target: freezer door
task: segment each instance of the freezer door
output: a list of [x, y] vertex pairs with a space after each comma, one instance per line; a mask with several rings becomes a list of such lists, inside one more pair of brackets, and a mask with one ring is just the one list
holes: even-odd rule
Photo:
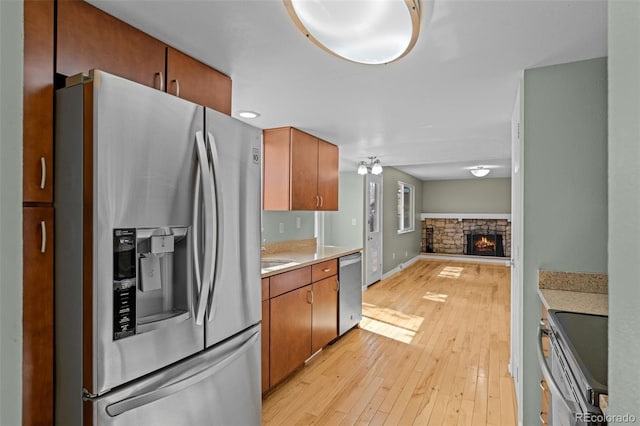
[[210, 346], [227, 338], [261, 321], [260, 238], [261, 160], [261, 131], [240, 121], [212, 110], [206, 109], [206, 132], [213, 159], [212, 165], [215, 184], [218, 229], [214, 279], [210, 291], [208, 318], [206, 325], [206, 345]]
[[[194, 305], [198, 298], [193, 271], [192, 243], [194, 239], [192, 223], [196, 172], [196, 134], [203, 131], [205, 109], [187, 101], [100, 71], [93, 71], [93, 82], [60, 90], [57, 95], [59, 118], [56, 137], [56, 219], [57, 223], [56, 268], [56, 346], [58, 377], [64, 378], [59, 387], [61, 394], [76, 395], [80, 393], [77, 376], [83, 371], [82, 386], [90, 394], [97, 395], [204, 350], [204, 325], [196, 325]], [[80, 114], [68, 114], [79, 109]]]
[[255, 327], [205, 352], [129, 386], [110, 393], [100, 399], [88, 401], [92, 406], [96, 426], [185, 426], [208, 425], [235, 425], [248, 426], [261, 424], [260, 353], [260, 326]]

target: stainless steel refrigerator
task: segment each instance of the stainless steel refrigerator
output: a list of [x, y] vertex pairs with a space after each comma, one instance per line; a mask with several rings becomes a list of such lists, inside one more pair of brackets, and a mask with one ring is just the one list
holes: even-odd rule
[[260, 338], [260, 159], [261, 131], [233, 118], [154, 89], [96, 70], [56, 92], [55, 190], [56, 248], [55, 297], [56, 369], [55, 418], [58, 425], [256, 425], [261, 423]]

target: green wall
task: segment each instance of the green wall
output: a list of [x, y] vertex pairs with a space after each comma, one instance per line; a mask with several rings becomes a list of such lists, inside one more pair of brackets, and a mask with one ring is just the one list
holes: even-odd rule
[[525, 425], [539, 424], [540, 406], [540, 372], [536, 355], [536, 329], [540, 316], [541, 305], [537, 293], [539, 268], [562, 271], [607, 272], [607, 220], [607, 66], [606, 57], [591, 60], [527, 70], [524, 74], [523, 200], [523, 389], [523, 420]]
[[325, 245], [331, 245], [354, 248], [362, 248], [364, 243], [364, 177], [353, 171], [348, 172], [340, 172], [339, 179], [339, 211], [335, 212], [324, 212], [324, 241]]
[[511, 178], [476, 178], [474, 179], [427, 181], [423, 182], [423, 193], [422, 212], [435, 213], [511, 213]]
[[[422, 188], [423, 182], [392, 167], [384, 167], [383, 176], [383, 266], [382, 270], [383, 274], [389, 272], [401, 263], [408, 261], [420, 253], [421, 234], [420, 215], [423, 203], [422, 196]], [[415, 186], [415, 228], [413, 232], [397, 234], [397, 184], [399, 180]]]
[[23, 1], [10, 1], [0, 0], [0, 77], [0, 236], [0, 316], [0, 397], [0, 425], [21, 425], [22, 389], [22, 273], [23, 269], [22, 258], [22, 115], [23, 35]]
[[[313, 238], [315, 233], [315, 212], [311, 211], [262, 211], [262, 239], [263, 243], [271, 243], [283, 241]], [[283, 224], [284, 232], [280, 233], [280, 224]], [[300, 222], [300, 227], [297, 226], [298, 218]]]
[[609, 14], [608, 46], [609, 54], [609, 260], [609, 414], [616, 415], [630, 414], [640, 419], [640, 270], [640, 133], [640, 1], [610, 1], [608, 6]]

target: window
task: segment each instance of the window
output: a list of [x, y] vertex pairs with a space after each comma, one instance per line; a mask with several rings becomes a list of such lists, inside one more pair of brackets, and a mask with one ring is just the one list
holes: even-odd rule
[[398, 225], [398, 234], [414, 231], [415, 212], [414, 203], [415, 188], [413, 185], [398, 181], [397, 207]]

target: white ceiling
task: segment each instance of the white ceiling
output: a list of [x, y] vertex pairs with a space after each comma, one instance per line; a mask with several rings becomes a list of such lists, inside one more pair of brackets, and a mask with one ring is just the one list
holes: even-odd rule
[[397, 62], [385, 65], [362, 65], [335, 58], [307, 40], [290, 19], [281, 0], [182, 0], [102, 1], [90, 0], [97, 6], [230, 76], [233, 81], [233, 115], [244, 109], [261, 113], [259, 118], [246, 121], [260, 128], [294, 126], [340, 146], [341, 170], [355, 169], [358, 162], [374, 154], [386, 166], [393, 166], [423, 180], [470, 178], [468, 168], [475, 165], [492, 166], [490, 177], [508, 177], [510, 173], [510, 123], [519, 77], [524, 69], [603, 56], [607, 54], [607, 1], [513, 0], [448, 0], [423, 2], [421, 34], [412, 52]]

